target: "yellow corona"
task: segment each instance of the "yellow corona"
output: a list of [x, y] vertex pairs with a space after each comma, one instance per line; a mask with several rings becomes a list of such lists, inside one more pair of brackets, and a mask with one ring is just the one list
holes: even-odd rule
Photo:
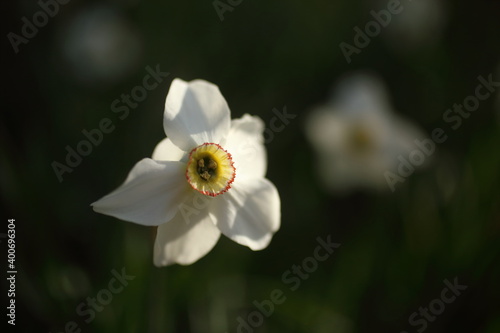
[[186, 171], [186, 178], [192, 188], [205, 195], [214, 197], [224, 193], [230, 189], [236, 175], [236, 170], [233, 163], [231, 154], [225, 150], [220, 145], [213, 143], [205, 143], [191, 150], [189, 156]]

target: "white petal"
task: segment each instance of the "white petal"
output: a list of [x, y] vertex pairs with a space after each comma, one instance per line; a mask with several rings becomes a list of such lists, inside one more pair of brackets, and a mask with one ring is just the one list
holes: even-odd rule
[[250, 178], [260, 178], [265, 176], [267, 165], [266, 151], [263, 143], [264, 141], [263, 135], [264, 125], [263, 121], [258, 117], [252, 116], [245, 114], [242, 118], [232, 120], [231, 128], [224, 144], [224, 148], [232, 155], [235, 168], [236, 168], [237, 177]]
[[92, 204], [94, 211], [108, 215], [127, 221], [149, 226], [158, 225], [166, 222], [173, 218], [179, 208], [178, 206], [191, 190], [184, 176], [185, 164], [180, 162], [170, 161], [155, 161], [151, 159], [143, 159], [135, 165], [129, 174], [126, 180], [121, 186], [111, 193]]
[[381, 117], [387, 114], [391, 109], [385, 86], [381, 79], [377, 75], [361, 72], [359, 72], [346, 77], [338, 83], [333, 98], [333, 105], [342, 113], [355, 118], [360, 118], [367, 114], [375, 115]]
[[330, 107], [321, 107], [312, 111], [306, 121], [306, 134], [310, 140], [318, 150], [335, 150], [345, 146], [346, 131], [349, 125], [349, 123], [342, 117], [335, 113], [335, 111]]
[[230, 128], [230, 110], [224, 98], [220, 92], [217, 86], [206, 81], [200, 80], [196, 80], [188, 82], [178, 79], [174, 79], [172, 83], [165, 102], [164, 123], [164, 128], [165, 132], [175, 145], [187, 152], [199, 145], [207, 142], [218, 143], [226, 137]]
[[220, 230], [215, 226], [207, 212], [207, 208], [201, 210], [197, 210], [197, 214], [191, 215], [187, 219], [185, 215], [193, 213], [186, 210], [184, 214], [180, 212], [169, 222], [158, 227], [154, 250], [154, 264], [159, 267], [176, 263], [184, 265], [188, 265], [193, 263], [208, 253], [215, 245], [220, 237]]
[[279, 195], [274, 185], [268, 180], [264, 178], [235, 182], [233, 187], [225, 194], [216, 197], [210, 209], [210, 213], [217, 226], [223, 234], [240, 244], [247, 246], [253, 250], [260, 250], [266, 247], [270, 241], [274, 232], [278, 230], [280, 226], [280, 222], [281, 212]]
[[154, 150], [152, 155], [152, 159], [156, 160], [171, 161], [180, 161], [187, 153], [181, 150], [175, 145], [172, 142], [169, 138], [165, 138], [159, 143], [157, 145]]
[[[399, 154], [405, 155], [410, 154], [414, 150], [419, 148], [415, 143], [417, 139], [420, 141], [424, 140], [427, 136], [421, 129], [411, 122], [397, 116], [395, 115], [392, 123], [391, 134], [393, 134], [388, 137], [391, 142], [387, 142], [388, 147], [392, 147], [392, 153], [391, 157], [396, 161]], [[426, 162], [430, 160], [426, 158]], [[397, 160], [397, 164], [400, 162]]]

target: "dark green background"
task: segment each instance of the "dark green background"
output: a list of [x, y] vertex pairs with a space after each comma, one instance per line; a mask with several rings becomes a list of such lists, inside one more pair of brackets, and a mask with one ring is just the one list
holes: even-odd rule
[[[67, 321], [75, 321], [83, 332], [236, 332], [237, 318], [255, 310], [252, 302], [267, 299], [274, 288], [283, 290], [287, 299], [255, 332], [417, 332], [408, 322], [409, 315], [439, 296], [446, 280], [456, 278], [469, 288], [426, 328], [426, 332], [500, 332], [500, 271], [499, 110], [491, 97], [456, 131], [448, 129], [449, 139], [438, 148], [429, 167], [413, 175], [393, 193], [355, 191], [345, 195], [328, 194], [314, 172], [315, 155], [303, 132], [309, 109], [327, 101], [332, 84], [344, 75], [359, 69], [377, 72], [387, 84], [395, 111], [416, 123], [428, 134], [436, 127], [443, 127], [442, 112], [474, 92], [478, 76], [494, 73], [500, 61], [498, 1], [448, 1], [443, 36], [438, 43], [406, 52], [396, 52], [383, 32], [347, 64], [338, 45], [343, 41], [352, 43], [354, 26], [362, 26], [371, 19], [370, 10], [384, 9], [385, 3], [342, 1], [245, 0], [220, 21], [210, 1], [111, 1], [106, 4], [120, 11], [142, 37], [142, 54], [131, 73], [113, 82], [82, 83], [75, 80], [62, 59], [58, 36], [67, 20], [84, 8], [105, 2], [73, 0], [15, 55], [6, 37], [2, 39], [3, 75], [0, 139], [2, 216], [5, 231], [8, 217], [17, 219], [17, 332], [62, 332]], [[162, 118], [164, 98], [174, 77], [190, 80], [199, 77], [218, 84], [235, 118], [247, 113], [258, 115], [269, 125], [273, 108], [284, 108], [298, 116], [267, 145], [269, 160], [268, 178], [276, 184], [282, 199], [282, 226], [267, 249], [256, 253], [223, 237], [210, 253], [192, 266], [153, 267], [151, 258], [155, 230], [94, 213], [89, 204], [120, 185], [135, 162], [150, 155], [154, 147], [163, 137]], [[52, 161], [64, 162], [66, 144], [74, 147], [83, 138], [81, 130], [95, 128], [103, 117], [112, 119], [117, 128], [60, 183], [51, 168]], [[142, 82], [146, 66], [157, 66], [172, 74], [121, 122], [110, 110], [112, 101]], [[317, 237], [329, 236], [342, 246], [293, 292], [280, 276], [314, 252]], [[123, 269], [136, 278], [88, 325], [75, 311], [78, 305], [107, 287], [113, 269]], [[22, 16], [31, 17], [38, 8], [35, 2], [23, 1], [4, 5], [4, 36], [11, 31], [20, 33]], [[2, 281], [3, 309], [7, 303], [4, 277]], [[6, 241], [1, 242], [2, 257], [6, 258]]]

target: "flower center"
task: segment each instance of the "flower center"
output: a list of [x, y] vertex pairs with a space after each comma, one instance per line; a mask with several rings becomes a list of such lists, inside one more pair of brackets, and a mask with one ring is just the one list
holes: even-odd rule
[[368, 129], [364, 128], [361, 126], [355, 126], [352, 130], [349, 136], [349, 144], [354, 150], [358, 152], [363, 153], [372, 149], [374, 144], [373, 143], [373, 139], [371, 134]]
[[214, 143], [205, 143], [191, 150], [189, 156], [186, 171], [186, 178], [192, 188], [205, 195], [214, 197], [224, 193], [229, 190], [236, 174], [231, 155], [219, 145]]
[[207, 181], [209, 181], [212, 176], [216, 176], [217, 166], [217, 162], [216, 162], [210, 157], [205, 157], [198, 160], [198, 167], [197, 171], [200, 177]]

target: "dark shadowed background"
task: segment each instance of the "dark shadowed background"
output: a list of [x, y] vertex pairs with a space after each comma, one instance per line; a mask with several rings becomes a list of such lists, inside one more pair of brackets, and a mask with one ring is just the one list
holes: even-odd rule
[[[389, 1], [294, 1], [230, 0], [213, 1], [93, 1], [71, 0], [66, 3], [22, 0], [3, 4], [3, 75], [0, 134], [0, 182], [3, 211], [0, 243], [2, 267], [2, 325], [7, 322], [7, 220], [16, 219], [16, 326], [8, 329], [18, 332], [157, 332], [195, 333], [254, 332], [461, 332], [500, 333], [500, 249], [499, 245], [500, 225], [500, 92], [494, 91], [454, 131], [442, 120], [445, 111], [474, 93], [480, 76], [500, 79], [499, 3], [495, 1], [442, 1], [413, 18], [414, 1], [401, 1], [399, 12], [347, 61], [340, 46], [342, 42], [355, 46], [356, 26], [363, 30], [375, 13], [388, 8]], [[282, 226], [267, 249], [256, 253], [223, 237], [210, 253], [191, 266], [154, 267], [151, 260], [155, 229], [125, 222], [92, 212], [90, 204], [119, 185], [137, 160], [150, 156], [156, 144], [164, 137], [162, 119], [164, 98], [174, 77], [186, 80], [202, 78], [218, 85], [236, 119], [246, 113], [260, 116], [268, 126], [276, 111], [285, 108], [296, 117], [280, 131], [267, 135], [268, 176], [281, 194]], [[448, 141], [438, 146], [427, 169], [418, 170], [392, 192], [357, 189], [343, 194], [326, 190], [315, 171], [316, 154], [303, 129], [311, 109], [329, 101], [332, 86], [345, 75], [360, 70], [372, 71], [384, 80], [395, 112], [416, 124], [429, 137], [435, 127], [447, 128]], [[342, 245], [308, 273], [290, 282], [282, 276], [313, 255], [319, 238], [328, 239]], [[76, 149], [81, 141], [107, 117], [109, 131], [88, 153], [70, 167], [65, 159], [69, 149]], [[123, 270], [133, 277], [119, 293], [107, 293], [109, 281]], [[442, 291], [455, 281], [468, 287], [449, 303], [442, 303]], [[157, 76], [158, 85], [149, 90], [139, 88], [150, 71], [166, 73]], [[282, 292], [281, 303], [269, 306], [275, 288]], [[68, 169], [58, 177], [53, 167], [59, 163]], [[134, 92], [138, 99], [127, 102], [121, 96]], [[420, 313], [431, 305], [437, 315]], [[94, 306], [88, 300], [101, 297]]]

